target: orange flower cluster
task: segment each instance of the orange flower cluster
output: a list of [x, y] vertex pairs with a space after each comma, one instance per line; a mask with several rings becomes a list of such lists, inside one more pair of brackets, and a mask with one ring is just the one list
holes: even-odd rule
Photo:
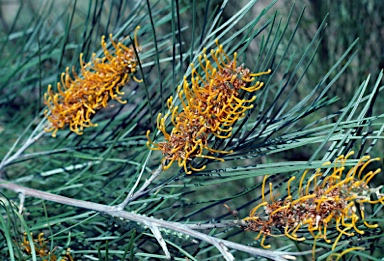
[[[193, 64], [191, 64], [192, 69], [191, 82], [189, 82], [185, 76], [182, 86], [178, 86], [178, 96], [181, 102], [182, 109], [179, 113], [179, 107], [174, 105], [173, 96], [168, 99], [167, 104], [170, 112], [163, 117], [161, 113], [157, 116], [157, 127], [164, 135], [164, 142], [153, 143], [149, 136], [150, 130], [146, 131], [148, 140], [147, 145], [150, 149], [162, 151], [164, 157], [162, 162], [166, 161], [170, 162], [164, 166], [164, 170], [168, 169], [174, 161], [178, 161], [178, 165], [183, 168], [187, 174], [205, 169], [206, 165], [198, 169], [186, 164], [193, 158], [205, 158], [223, 161], [225, 160], [213, 156], [203, 155], [204, 149], [211, 153], [219, 153], [224, 154], [233, 152], [213, 149], [208, 145], [208, 138], [211, 133], [217, 138], [222, 139], [230, 137], [232, 133], [232, 126], [238, 120], [244, 117], [247, 110], [254, 107], [248, 104], [252, 102], [257, 98], [254, 96], [250, 99], [241, 99], [241, 91], [252, 93], [263, 87], [263, 83], [258, 81], [251, 85], [255, 78], [264, 74], [268, 74], [272, 71], [257, 73], [252, 73], [242, 65], [238, 67], [236, 61], [237, 55], [235, 52], [232, 61], [228, 56], [216, 39], [217, 50], [211, 50], [210, 54], [214, 60], [213, 65], [206, 55], [206, 49], [203, 50], [203, 55], [199, 55], [199, 63], [203, 73], [199, 74]], [[173, 126], [171, 133], [166, 132], [166, 119], [171, 115], [171, 122]]]
[[[47, 244], [48, 242], [44, 237], [44, 233], [40, 233], [38, 236], [38, 239], [33, 239], [32, 234], [31, 232], [31, 236], [33, 240], [33, 243], [37, 256], [42, 258], [43, 261], [55, 261], [57, 260], [57, 256], [52, 252], [54, 252], [56, 248], [55, 247], [51, 253], [49, 250], [49, 248]], [[27, 239], [27, 236], [25, 232], [24, 235], [23, 242], [19, 245], [23, 248], [22, 249], [26, 254], [31, 255], [32, 251], [30, 243]], [[70, 253], [68, 248], [64, 256], [61, 256], [61, 260], [74, 261], [74, 260]]]
[[[345, 164], [347, 160], [354, 152], [351, 152], [345, 156], [339, 156], [335, 161], [332, 174], [325, 177], [318, 185], [316, 180], [324, 174], [318, 169], [314, 175], [308, 180], [304, 189], [303, 184], [307, 171], [304, 172], [299, 184], [298, 196], [295, 200], [290, 191], [290, 184], [296, 177], [292, 177], [288, 182], [287, 187], [288, 196], [284, 199], [275, 200], [272, 193], [272, 183], [269, 183], [270, 191], [270, 200], [266, 201], [264, 193], [267, 176], [264, 178], [262, 188], [262, 202], [251, 211], [248, 217], [244, 219], [247, 223], [246, 230], [255, 231], [259, 233], [256, 239], [262, 237], [261, 244], [265, 249], [271, 246], [263, 244], [267, 236], [279, 236], [284, 235], [289, 238], [298, 241], [304, 241], [306, 237], [299, 237], [297, 233], [303, 233], [303, 228], [311, 234], [315, 241], [321, 239], [328, 243], [332, 243], [332, 240], [327, 238], [327, 229], [330, 225], [334, 226], [339, 233], [338, 237], [334, 240], [332, 250], [334, 250], [337, 244], [342, 237], [351, 237], [355, 233], [364, 234], [363, 230], [356, 225], [360, 218], [357, 213], [359, 205], [361, 219], [366, 228], [377, 228], [378, 224], [370, 224], [365, 221], [365, 216], [364, 203], [375, 204], [379, 203], [384, 204], [384, 194], [379, 193], [380, 188], [369, 188], [369, 182], [382, 170], [380, 169], [363, 174], [366, 168], [371, 162], [381, 160], [378, 158], [370, 159], [369, 156], [362, 157], [357, 164], [344, 174]], [[344, 254], [358, 248], [352, 248], [340, 254], [333, 254], [339, 257]], [[284, 234], [273, 234], [273, 231], [277, 231], [282, 228], [284, 229]], [[371, 198], [374, 194], [377, 199], [372, 200]], [[263, 211], [257, 211], [263, 206]], [[349, 232], [349, 230], [354, 230], [354, 232]]]
[[[131, 75], [136, 73], [137, 61], [133, 46], [129, 47], [120, 42], [116, 43], [110, 34], [110, 40], [114, 48], [113, 51], [108, 50], [104, 35], [101, 39], [101, 43], [104, 53], [104, 57], [100, 58], [96, 58], [95, 52], [92, 57], [92, 61], [87, 63], [83, 63], [83, 54], [80, 54], [80, 64], [81, 70], [78, 76], [72, 68], [73, 79], [70, 75], [68, 66], [66, 72], [61, 74], [61, 82], [57, 83], [57, 93], [53, 92], [51, 84], [44, 96], [45, 103], [49, 110], [45, 110], [45, 115], [50, 122], [50, 126], [46, 127], [45, 132], [53, 131], [52, 137], [55, 137], [58, 129], [62, 129], [67, 125], [69, 125], [70, 130], [81, 135], [84, 128], [98, 125], [91, 122], [91, 117], [100, 109], [107, 106], [109, 100], [113, 99], [123, 104], [126, 103], [120, 99], [124, 93], [119, 90], [130, 80]], [[134, 43], [137, 50], [140, 50], [137, 39], [137, 33], [138, 27], [135, 32]], [[132, 77], [135, 81], [140, 82], [135, 76]]]

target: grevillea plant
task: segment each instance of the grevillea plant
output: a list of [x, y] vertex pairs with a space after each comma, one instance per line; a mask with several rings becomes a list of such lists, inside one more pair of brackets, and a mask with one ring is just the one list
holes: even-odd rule
[[[332, 245], [333, 251], [342, 237], [348, 238], [357, 234], [364, 234], [365, 229], [377, 228], [379, 224], [369, 224], [365, 219], [365, 204], [384, 204], [384, 194], [379, 193], [382, 186], [375, 188], [370, 187], [368, 183], [381, 171], [380, 167], [374, 171], [366, 171], [367, 166], [372, 162], [381, 160], [367, 156], [362, 157], [350, 170], [345, 171], [345, 164], [347, 160], [354, 152], [350, 152], [346, 156], [342, 155], [335, 160], [332, 173], [326, 175], [319, 169], [308, 179], [305, 186], [303, 184], [308, 171], [305, 171], [300, 180], [297, 195], [291, 194], [290, 183], [295, 180], [295, 176], [291, 177], [287, 183], [287, 197], [280, 199], [274, 198], [272, 191], [272, 182], [269, 183], [270, 191], [270, 197], [268, 201], [265, 197], [265, 184], [268, 176], [264, 177], [262, 188], [262, 202], [250, 211], [249, 216], [244, 219], [247, 223], [246, 230], [258, 232], [256, 239], [261, 239], [261, 246], [270, 249], [271, 245], [265, 245], [265, 239], [270, 236], [285, 236], [296, 241], [303, 241], [308, 238], [302, 235], [307, 231], [314, 240], [313, 249], [314, 254], [316, 240], [322, 240]], [[328, 238], [328, 226], [337, 229], [338, 236], [333, 239]], [[333, 254], [339, 258], [350, 251], [364, 248], [358, 247], [352, 247], [339, 254]], [[323, 165], [328, 166], [329, 162]]]
[[109, 37], [114, 50], [108, 50], [104, 35], [101, 39], [101, 45], [104, 52], [104, 56], [100, 58], [96, 58], [96, 54], [93, 53], [91, 62], [83, 63], [83, 53], [80, 54], [80, 74], [76, 73], [74, 68], [72, 68], [73, 79], [68, 66], [61, 76], [61, 83], [57, 82], [57, 92], [53, 92], [51, 84], [48, 89], [44, 96], [44, 103], [49, 107], [44, 113], [51, 124], [44, 129], [48, 132], [53, 131], [52, 136], [55, 137], [58, 130], [69, 126], [70, 130], [80, 135], [83, 133], [83, 129], [89, 127], [98, 125], [91, 121], [92, 116], [100, 109], [107, 107], [109, 100], [115, 100], [123, 104], [126, 102], [121, 99], [124, 92], [119, 90], [130, 81], [131, 76], [136, 82], [142, 82], [135, 77], [137, 62], [134, 48], [140, 52], [140, 48], [137, 38], [137, 27], [134, 38], [134, 46], [128, 47], [121, 42], [115, 42], [111, 33]]
[[[168, 169], [176, 160], [188, 175], [195, 171], [205, 170], [206, 164], [200, 168], [195, 168], [188, 163], [194, 158], [204, 158], [222, 161], [225, 160], [214, 155], [215, 153], [222, 154], [227, 154], [232, 152], [212, 148], [209, 143], [209, 136], [213, 135], [218, 139], [228, 139], [232, 134], [233, 125], [239, 120], [245, 116], [245, 112], [254, 107], [251, 103], [255, 100], [256, 96], [247, 99], [242, 97], [243, 92], [252, 93], [260, 89], [265, 84], [255, 79], [261, 75], [268, 74], [272, 71], [253, 73], [242, 65], [237, 65], [237, 52], [231, 60], [216, 39], [217, 49], [210, 51], [213, 62], [209, 60], [204, 49], [203, 54], [199, 56], [199, 63], [202, 73], [198, 72], [193, 63], [191, 64], [192, 70], [190, 81], [185, 77], [181, 86], [177, 87], [178, 97], [181, 102], [181, 110], [174, 103], [174, 99], [171, 95], [167, 103], [170, 112], [163, 116], [159, 113], [157, 119], [157, 128], [164, 134], [164, 141], [155, 143], [149, 138], [150, 130], [147, 131], [147, 146], [152, 150], [160, 150], [163, 155], [164, 170]], [[166, 130], [168, 116], [173, 126], [170, 134]]]
[[[309, 17], [300, 4], [286, 6], [286, 1], [241, 0], [237, 1], [20, 1], [9, 10], [9, 1], [0, 1], [2, 16], [13, 13], [14, 19], [1, 18], [0, 27], [0, 94], [0, 132], [3, 136], [0, 163], [0, 259], [48, 261], [63, 260], [271, 260], [279, 261], [298, 260], [338, 260], [378, 260], [382, 257], [384, 192], [380, 172], [372, 166], [380, 165], [377, 158], [342, 156], [322, 167], [323, 159], [359, 148], [359, 155], [382, 155], [384, 112], [375, 104], [383, 102], [383, 72], [378, 72], [381, 57], [370, 54], [380, 52], [380, 19], [384, 5], [362, 0], [358, 5], [338, 1], [329, 9], [319, 3], [336, 1], [309, 1]], [[331, 37], [333, 26], [346, 37]], [[100, 121], [101, 112], [107, 114], [109, 120]], [[229, 213], [223, 206], [239, 206]], [[43, 98], [42, 88], [52, 82]], [[323, 20], [322, 11], [331, 13]], [[42, 99], [46, 105], [42, 112]], [[135, 32], [138, 23], [142, 28]]]

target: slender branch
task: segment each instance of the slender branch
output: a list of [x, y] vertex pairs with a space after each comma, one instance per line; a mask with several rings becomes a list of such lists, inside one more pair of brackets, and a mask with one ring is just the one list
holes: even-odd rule
[[228, 249], [222, 242], [218, 242], [214, 241], [213, 244], [220, 252], [226, 261], [233, 261], [235, 260], [234, 256], [230, 253]]
[[238, 227], [244, 227], [247, 225], [246, 221], [242, 220], [231, 220], [233, 221], [229, 221], [217, 223], [199, 224], [201, 223], [195, 224], [186, 224], [187, 227], [191, 229], [198, 229], [202, 230], [206, 229], [219, 228]]
[[24, 206], [25, 198], [25, 194], [21, 193], [19, 193], [19, 198], [20, 202], [19, 207], [19, 214], [23, 214], [22, 213]]
[[167, 259], [171, 259], [171, 255], [167, 247], [165, 240], [164, 240], [158, 227], [154, 225], [152, 224], [154, 223], [146, 223], [146, 224], [152, 232], [152, 233], [155, 237], [159, 244], [163, 250]]
[[[134, 200], [139, 197], [146, 188], [161, 174], [162, 170], [162, 165], [158, 165], [160, 166], [152, 173], [151, 177], [147, 180], [145, 182], [142, 186], [137, 192], [133, 194], [134, 189], [136, 188], [138, 183], [136, 183], [134, 187], [133, 187], [128, 195], [122, 203], [116, 206], [117, 209], [119, 210], [123, 210], [125, 207], [127, 205]], [[143, 170], [142, 171], [137, 180], [138, 181], [140, 180]], [[148, 160], [149, 156], [148, 157], [144, 165], [143, 164], [143, 169], [145, 168], [147, 160]]]
[[30, 146], [34, 143], [42, 136], [46, 133], [45, 132], [44, 130], [40, 132], [35, 136], [32, 136], [35, 134], [35, 130], [23, 145], [24, 146], [20, 147], [11, 157], [10, 155], [11, 149], [9, 152], [3, 159], [0, 164], [0, 170], [1, 170], [15, 160]]
[[143, 173], [150, 157], [152, 151], [150, 150], [147, 156], [145, 161], [142, 166], [142, 168], [138, 177], [134, 185], [131, 189], [124, 201], [117, 207], [121, 210], [124, 209], [127, 204], [129, 203], [132, 196], [140, 181]]
[[307, 253], [295, 252], [274, 251], [255, 248], [210, 236], [194, 230], [183, 224], [149, 217], [126, 211], [120, 210], [113, 206], [109, 206], [100, 204], [66, 197], [38, 190], [25, 187], [0, 179], [0, 187], [20, 193], [24, 194], [26, 196], [30, 196], [57, 203], [77, 207], [95, 211], [143, 224], [149, 224], [153, 226], [169, 229], [199, 239], [217, 247], [220, 246], [219, 250], [223, 253], [226, 248], [242, 251], [254, 255], [263, 257], [277, 261], [285, 261], [289, 259], [295, 259], [295, 256], [306, 254]]
[[13, 151], [21, 140], [24, 135], [26, 135], [27, 131], [30, 129], [34, 122], [33, 120], [29, 125], [18, 138], [11, 148], [0, 162], [0, 171], [6, 166], [8, 165], [19, 158], [22, 153], [30, 146], [34, 143], [42, 136], [45, 134], [44, 127], [43, 127], [46, 122], [46, 118], [43, 118], [37, 125], [22, 146], [11, 156], [11, 155]]

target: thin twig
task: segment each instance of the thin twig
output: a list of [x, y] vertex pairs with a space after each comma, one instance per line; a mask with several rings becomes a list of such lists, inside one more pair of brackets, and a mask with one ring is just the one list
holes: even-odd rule
[[46, 119], [45, 118], [41, 120], [40, 120], [39, 124], [38, 124], [21, 147], [11, 156], [12, 153], [15, 148], [22, 138], [27, 132], [31, 127], [34, 122], [33, 120], [29, 125], [18, 138], [14, 143], [10, 149], [1, 161], [0, 164], [0, 170], [4, 169], [3, 168], [19, 158], [22, 153], [30, 146], [38, 140], [45, 132], [43, 129], [44, 124], [46, 123]]
[[167, 247], [165, 240], [164, 240], [158, 227], [154, 225], [152, 224], [154, 223], [146, 223], [146, 224], [149, 228], [163, 250], [167, 259], [171, 259], [171, 255]]
[[246, 221], [242, 220], [231, 220], [233, 221], [229, 221], [217, 223], [199, 224], [201, 223], [195, 224], [186, 224], [187, 227], [191, 229], [200, 230], [216, 228], [220, 228], [237, 227], [244, 227], [247, 225]]
[[24, 206], [25, 198], [25, 194], [21, 193], [19, 193], [19, 198], [20, 202], [19, 207], [19, 214], [22, 214]]
[[[150, 178], [145, 181], [145, 182], [136, 193], [133, 194], [134, 189], [136, 188], [139, 180], [140, 180], [141, 176], [142, 173], [146, 165], [146, 162], [143, 166], [142, 172], [140, 174], [134, 187], [133, 187], [128, 195], [122, 203], [116, 206], [117, 209], [119, 210], [123, 210], [125, 207], [127, 205], [134, 200], [139, 197], [146, 188], [161, 174], [162, 170], [162, 165], [159, 165], [159, 166], [152, 174]], [[149, 156], [147, 159], [148, 160]]]
[[[149, 159], [152, 153], [152, 152], [150, 149], [149, 151], [144, 163], [143, 162], [142, 168], [138, 177], [137, 178], [137, 179], [134, 185], [131, 189], [126, 199], [123, 203], [128, 199], [128, 201], [130, 197], [131, 198], [141, 179], [143, 173], [147, 165]], [[124, 205], [123, 209], [125, 207]]]
[[220, 252], [226, 261], [233, 261], [235, 260], [234, 256], [230, 253], [227, 247], [221, 242], [215, 242], [214, 240], [213, 244]]
[[96, 211], [110, 215], [114, 217], [118, 217], [146, 225], [147, 224], [172, 230], [199, 239], [217, 247], [220, 246], [220, 252], [224, 251], [223, 249], [228, 248], [245, 252], [257, 256], [259, 256], [278, 261], [285, 261], [293, 258], [296, 256], [307, 254], [300, 252], [289, 252], [265, 250], [251, 247], [225, 240], [213, 237], [189, 228], [188, 226], [180, 223], [163, 220], [145, 216], [130, 212], [119, 210], [115, 207], [66, 197], [42, 191], [21, 186], [15, 184], [2, 179], [0, 179], [0, 187], [14, 191], [18, 193], [22, 193], [26, 196], [30, 196], [57, 203]]
[[[19, 157], [25, 150], [39, 139], [39, 138], [45, 134], [45, 132], [44, 130], [40, 132], [35, 136], [32, 136], [35, 134], [35, 130], [23, 145], [24, 146], [20, 147], [11, 157], [9, 153], [4, 157], [0, 164], [0, 170], [1, 170]], [[18, 139], [17, 143], [19, 141]]]

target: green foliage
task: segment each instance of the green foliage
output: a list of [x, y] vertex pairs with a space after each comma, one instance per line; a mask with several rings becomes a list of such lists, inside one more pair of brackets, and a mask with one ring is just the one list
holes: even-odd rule
[[[266, 84], [256, 95], [255, 107], [233, 128], [233, 136], [225, 140], [211, 138], [212, 147], [222, 150], [234, 150], [232, 154], [216, 156], [226, 159], [224, 163], [205, 159], [193, 161], [196, 168], [206, 164], [208, 169], [188, 175], [175, 164], [156, 179], [140, 195], [126, 206], [126, 211], [184, 224], [204, 224], [236, 220], [223, 204], [237, 210], [237, 218], [244, 218], [260, 200], [263, 176], [268, 174], [281, 197], [286, 196], [284, 182], [294, 175], [298, 178], [291, 185], [298, 187], [298, 181], [306, 169], [315, 170], [340, 155], [355, 150], [355, 159], [347, 162], [345, 166], [351, 166], [362, 156], [382, 157], [383, 120], [382, 97], [382, 57], [378, 57], [375, 41], [382, 41], [381, 31], [367, 28], [378, 19], [383, 19], [383, 3], [366, 1], [357, 4], [328, 1], [309, 1], [307, 8], [297, 5], [287, 6], [282, 2], [264, 4], [257, 1], [88, 1], [39, 1], [1, 2], [0, 57], [0, 138], [0, 156], [3, 162], [30, 141], [45, 124], [43, 96], [48, 84], [55, 85], [67, 66], [79, 71], [79, 54], [84, 52], [84, 61], [90, 60], [93, 52], [101, 56], [100, 36], [112, 33], [115, 38], [129, 44], [135, 28], [140, 25], [138, 37], [142, 50], [139, 54], [140, 66], [137, 76], [143, 83], [130, 82], [123, 88], [126, 104], [113, 103], [98, 112], [92, 120], [98, 127], [86, 128], [82, 137], [62, 129], [54, 139], [47, 133], [0, 169], [1, 178], [20, 185], [72, 198], [110, 206], [120, 204], [138, 181], [141, 187], [159, 165], [162, 155], [147, 149], [145, 131], [150, 130], [155, 141], [162, 141], [162, 135], [156, 128], [156, 115], [167, 113], [166, 101], [170, 95], [175, 95], [177, 87], [191, 72], [190, 62], [198, 68], [198, 57], [204, 48], [213, 49], [217, 38], [229, 55], [238, 52], [239, 61], [254, 72], [273, 70], [271, 74], [259, 78]], [[20, 247], [24, 232], [37, 234], [44, 232], [51, 248], [57, 247], [58, 253], [64, 254], [69, 247], [75, 260], [159, 260], [167, 258], [154, 232], [145, 225], [67, 204], [60, 204], [27, 196], [24, 200], [12, 191], [4, 189], [0, 201], [0, 256], [5, 260], [41, 260], [34, 252], [27, 258]], [[366, 251], [354, 251], [346, 255], [346, 261], [354, 258], [378, 260], [383, 256], [383, 205], [374, 205], [366, 218], [380, 227], [341, 241], [339, 253], [352, 246], [363, 246]], [[174, 260], [221, 260], [222, 255], [215, 246], [169, 229], [162, 229], [161, 234]], [[258, 248], [260, 242], [254, 240], [255, 234], [238, 227], [228, 226], [203, 230], [204, 234]], [[311, 260], [312, 237], [303, 242], [295, 242], [283, 237], [268, 240], [274, 250], [307, 253], [301, 260]], [[316, 243], [318, 261], [330, 257], [332, 245], [320, 241]], [[266, 260], [246, 252], [229, 250], [237, 260]], [[381, 173], [372, 182], [378, 187], [384, 183]]]

